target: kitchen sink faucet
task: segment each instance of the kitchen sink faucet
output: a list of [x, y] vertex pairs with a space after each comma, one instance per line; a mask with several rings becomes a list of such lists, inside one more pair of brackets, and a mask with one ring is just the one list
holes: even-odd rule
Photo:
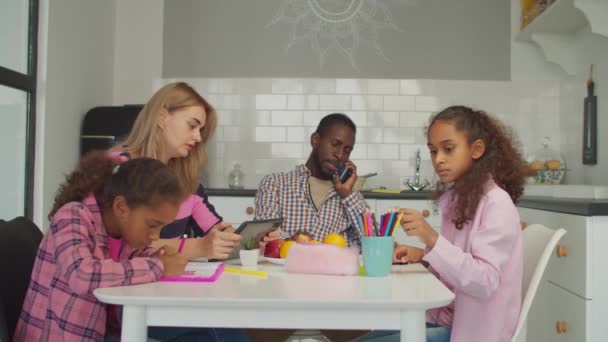
[[414, 183], [410, 182], [409, 178], [405, 183], [411, 190], [416, 191], [420, 191], [430, 185], [429, 181], [425, 179], [424, 183], [422, 185], [420, 182], [420, 165], [421, 161], [420, 154], [420, 149], [418, 149], [416, 153], [416, 163], [415, 176]]

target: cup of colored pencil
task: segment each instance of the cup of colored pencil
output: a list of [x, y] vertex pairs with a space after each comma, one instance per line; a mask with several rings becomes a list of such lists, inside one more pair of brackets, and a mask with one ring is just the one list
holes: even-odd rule
[[380, 216], [380, 221], [376, 220], [375, 214], [371, 212], [366, 212], [358, 217], [358, 223], [363, 234], [362, 241], [362, 252], [364, 271], [366, 276], [375, 277], [383, 277], [389, 275], [391, 269], [394, 246], [393, 233], [401, 218], [398, 212], [394, 210]]

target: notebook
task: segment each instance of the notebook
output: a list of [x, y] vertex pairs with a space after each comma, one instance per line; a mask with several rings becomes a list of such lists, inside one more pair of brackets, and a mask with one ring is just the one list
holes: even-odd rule
[[186, 271], [183, 275], [175, 276], [161, 277], [158, 281], [165, 282], [215, 282], [220, 276], [224, 272], [225, 264], [222, 262], [208, 262], [202, 263], [196, 262], [198, 263], [189, 263], [186, 267]]

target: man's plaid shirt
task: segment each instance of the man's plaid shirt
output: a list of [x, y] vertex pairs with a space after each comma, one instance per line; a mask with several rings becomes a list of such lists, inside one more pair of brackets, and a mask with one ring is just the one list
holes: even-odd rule
[[272, 174], [263, 178], [256, 195], [255, 206], [255, 219], [265, 219], [281, 217], [285, 220], [281, 227], [282, 238], [291, 236], [300, 230], [310, 233], [315, 239], [320, 241], [330, 233], [340, 233], [346, 238], [348, 245], [360, 247], [361, 233], [357, 226], [357, 217], [369, 209], [360, 192], [356, 191], [344, 199], [340, 198], [333, 187], [318, 209], [314, 205], [311, 198], [308, 178], [312, 175], [305, 165], [298, 165], [294, 171]]

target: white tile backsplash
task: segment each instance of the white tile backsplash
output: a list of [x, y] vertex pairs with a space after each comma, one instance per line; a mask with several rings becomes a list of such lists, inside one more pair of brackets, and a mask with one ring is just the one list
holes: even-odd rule
[[288, 95], [288, 102], [287, 109], [294, 110], [319, 110], [319, 99], [318, 95]]
[[272, 94], [302, 94], [304, 91], [304, 87], [303, 80], [289, 79], [272, 79]]
[[384, 110], [389, 111], [406, 111], [415, 109], [415, 97], [411, 96], [384, 96]]
[[281, 142], [286, 141], [286, 128], [282, 127], [256, 127], [255, 136], [255, 142]]
[[425, 129], [432, 114], [450, 105], [459, 104], [481, 109], [495, 115], [513, 128], [528, 154], [537, 150], [543, 137], [550, 136], [554, 147], [574, 150], [580, 147], [580, 139], [573, 139], [567, 134], [569, 127], [581, 130], [580, 115], [558, 115], [565, 112], [579, 113], [581, 103], [562, 99], [559, 94], [580, 92], [580, 86], [550, 81], [517, 81], [513, 82], [475, 81], [352, 79], [186, 79], [218, 110], [219, 126], [209, 145], [209, 166], [205, 178], [211, 186], [226, 187], [226, 176], [235, 161], [241, 162], [246, 176], [246, 187], [255, 188], [264, 174], [294, 169], [295, 165], [306, 161], [311, 150], [310, 138], [322, 117], [333, 112], [346, 113], [357, 125], [356, 144], [351, 156], [357, 165], [359, 174], [378, 172], [378, 176], [367, 181], [368, 186], [403, 187], [403, 179], [413, 178], [416, 150], [420, 149], [422, 159], [421, 176], [431, 180], [433, 172], [426, 142]]
[[347, 79], [340, 79], [336, 81], [336, 94], [365, 94], [369, 93], [367, 89], [367, 80]]
[[256, 114], [256, 126], [270, 126], [271, 124], [271, 112], [269, 111], [257, 111]]
[[336, 111], [340, 111], [349, 110], [351, 102], [351, 97], [347, 95], [320, 95], [320, 103], [319, 107], [321, 110]]
[[302, 111], [272, 111], [271, 116], [271, 120], [272, 126], [302, 126]]
[[399, 94], [400, 89], [400, 85], [399, 80], [376, 80], [372, 79], [368, 81], [368, 93], [371, 94], [395, 95]]
[[432, 114], [431, 112], [402, 112], [400, 114], [399, 125], [402, 127], [418, 127], [423, 128], [428, 126], [430, 118]]
[[302, 144], [298, 143], [273, 143], [271, 147], [271, 154], [273, 158], [290, 158], [297, 159], [302, 158]]
[[352, 110], [367, 110], [372, 111], [383, 110], [383, 100], [382, 96], [378, 95], [364, 96], [366, 95], [353, 95], [351, 98], [351, 102]]
[[275, 110], [286, 109], [287, 101], [287, 96], [283, 95], [266, 95], [262, 94], [260, 95], [256, 95], [256, 109], [266, 109]]
[[378, 159], [385, 160], [395, 160], [399, 158], [399, 144], [368, 144], [368, 158]]

